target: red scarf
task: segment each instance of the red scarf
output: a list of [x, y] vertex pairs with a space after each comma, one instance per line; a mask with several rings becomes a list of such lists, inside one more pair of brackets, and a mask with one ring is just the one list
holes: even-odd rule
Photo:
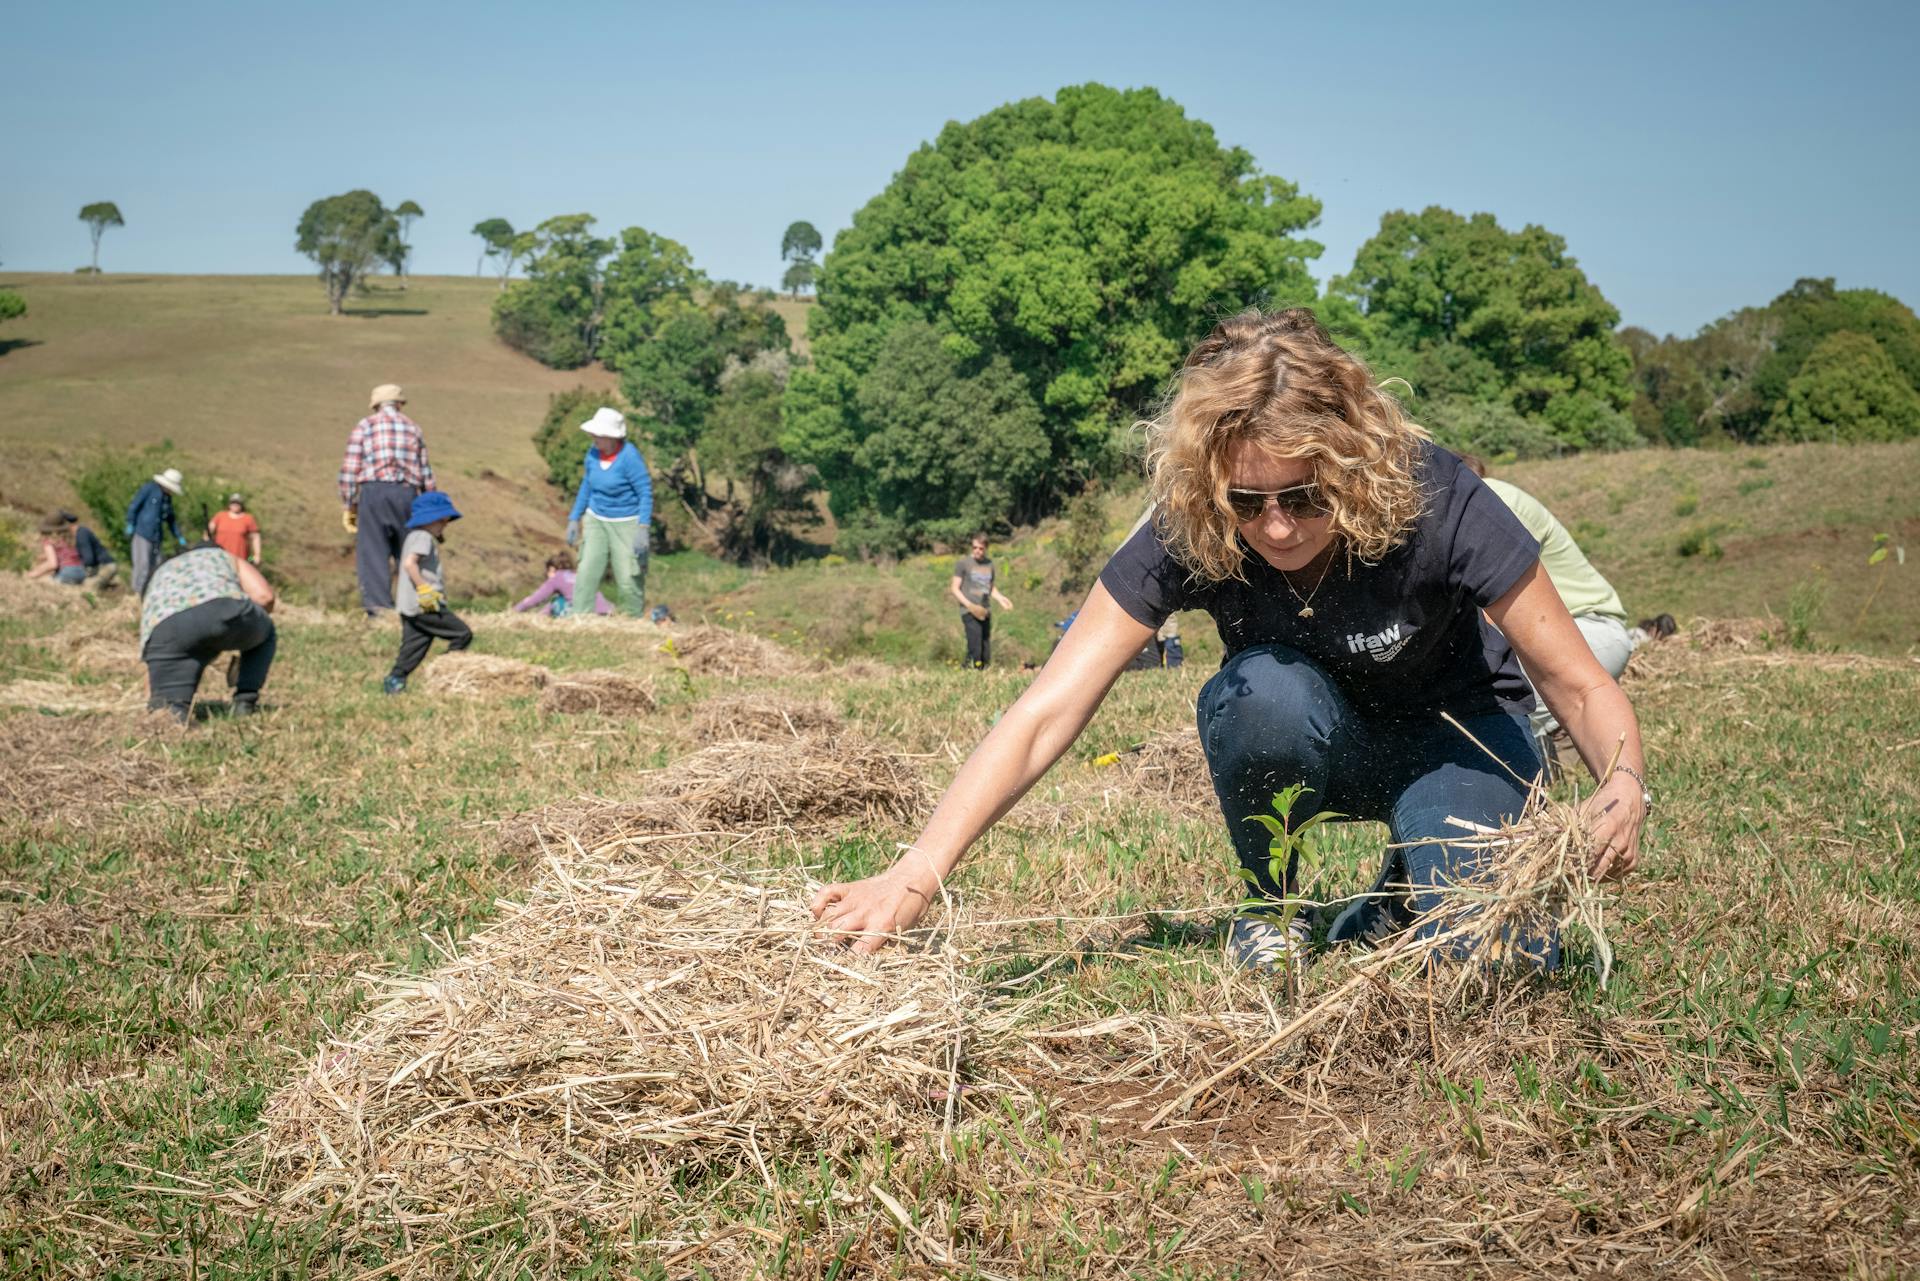
[[599, 455], [603, 462], [610, 462], [616, 458], [623, 446], [617, 445], [610, 451], [603, 451]]

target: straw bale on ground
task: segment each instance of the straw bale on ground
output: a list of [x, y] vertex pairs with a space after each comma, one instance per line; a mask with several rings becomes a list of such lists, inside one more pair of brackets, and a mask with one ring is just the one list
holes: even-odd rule
[[751, 693], [708, 699], [695, 706], [693, 723], [694, 733], [703, 742], [752, 739], [763, 740], [789, 740], [838, 729], [841, 723], [839, 712], [826, 700], [799, 701], [762, 693]]
[[647, 793], [673, 808], [689, 827], [720, 830], [821, 828], [854, 820], [884, 824], [907, 824], [921, 817], [931, 806], [932, 792], [910, 758], [850, 734], [779, 741], [741, 740], [714, 744], [645, 777]]
[[531, 893], [430, 976], [382, 984], [386, 997], [267, 1108], [264, 1155], [283, 1208], [430, 1224], [444, 1215], [527, 1197], [609, 1225], [641, 1208], [668, 1221], [687, 1208], [675, 1192], [677, 1171], [716, 1168], [758, 1176], [767, 1162], [813, 1161], [881, 1134], [934, 1127], [983, 1003], [948, 954], [898, 949], [862, 961], [818, 938], [806, 902], [812, 887], [793, 871], [746, 876], [613, 853], [552, 862]]
[[549, 673], [539, 701], [541, 711], [556, 713], [638, 714], [653, 711], [657, 704], [651, 682], [612, 669]]
[[546, 685], [551, 675], [548, 669], [540, 665], [508, 658], [465, 651], [445, 653], [426, 667], [422, 677], [422, 688], [433, 693], [485, 698], [508, 697], [536, 693]]
[[807, 674], [819, 671], [825, 665], [794, 652], [774, 642], [750, 633], [714, 626], [702, 625], [674, 634], [667, 652], [681, 661], [694, 674], [736, 677], [744, 675], [774, 676]]

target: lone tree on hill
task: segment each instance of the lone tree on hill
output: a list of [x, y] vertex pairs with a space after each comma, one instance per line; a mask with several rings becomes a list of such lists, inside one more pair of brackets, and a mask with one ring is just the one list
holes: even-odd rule
[[363, 189], [317, 200], [309, 206], [298, 223], [296, 249], [316, 262], [320, 277], [326, 285], [331, 313], [340, 316], [347, 292], [380, 262], [387, 259], [398, 232], [394, 217], [373, 193]]
[[791, 263], [781, 283], [797, 300], [801, 289], [811, 289], [817, 277], [815, 258], [823, 246], [822, 236], [811, 223], [806, 221], [796, 221], [790, 224], [783, 235], [781, 246], [782, 260]]
[[88, 225], [92, 242], [92, 255], [91, 274], [99, 274], [98, 260], [101, 237], [107, 228], [124, 226], [123, 217], [114, 202], [102, 201], [83, 206], [79, 213], [79, 219]]
[[493, 217], [475, 224], [471, 232], [481, 240], [481, 248], [476, 260], [476, 276], [481, 275], [485, 258], [494, 252], [497, 246], [510, 242], [515, 234], [511, 224], [503, 218]]
[[6, 290], [0, 290], [0, 322], [17, 318], [26, 314], [27, 309], [25, 301], [19, 294]]
[[817, 276], [817, 266], [809, 259], [800, 259], [790, 264], [783, 277], [782, 285], [797, 301], [802, 291], [813, 289]]
[[411, 254], [410, 231], [413, 222], [425, 214], [419, 203], [412, 200], [405, 200], [392, 213], [399, 227], [393, 241], [394, 255], [389, 261], [396, 275], [400, 277], [401, 289], [405, 291], [407, 280], [407, 269]]

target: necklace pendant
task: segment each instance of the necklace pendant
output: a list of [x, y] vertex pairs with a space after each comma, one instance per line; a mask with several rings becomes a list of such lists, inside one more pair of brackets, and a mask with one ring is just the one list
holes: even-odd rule
[[1311, 619], [1314, 615], [1314, 611], [1311, 606], [1306, 606], [1299, 610], [1297, 616], [1303, 619]]

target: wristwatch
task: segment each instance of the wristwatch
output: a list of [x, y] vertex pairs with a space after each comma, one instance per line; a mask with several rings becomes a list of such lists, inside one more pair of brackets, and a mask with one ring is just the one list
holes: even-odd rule
[[1650, 814], [1654, 807], [1654, 798], [1643, 776], [1636, 770], [1623, 764], [1615, 764], [1613, 773], [1625, 773], [1634, 779], [1641, 787], [1643, 808], [1646, 813]]

